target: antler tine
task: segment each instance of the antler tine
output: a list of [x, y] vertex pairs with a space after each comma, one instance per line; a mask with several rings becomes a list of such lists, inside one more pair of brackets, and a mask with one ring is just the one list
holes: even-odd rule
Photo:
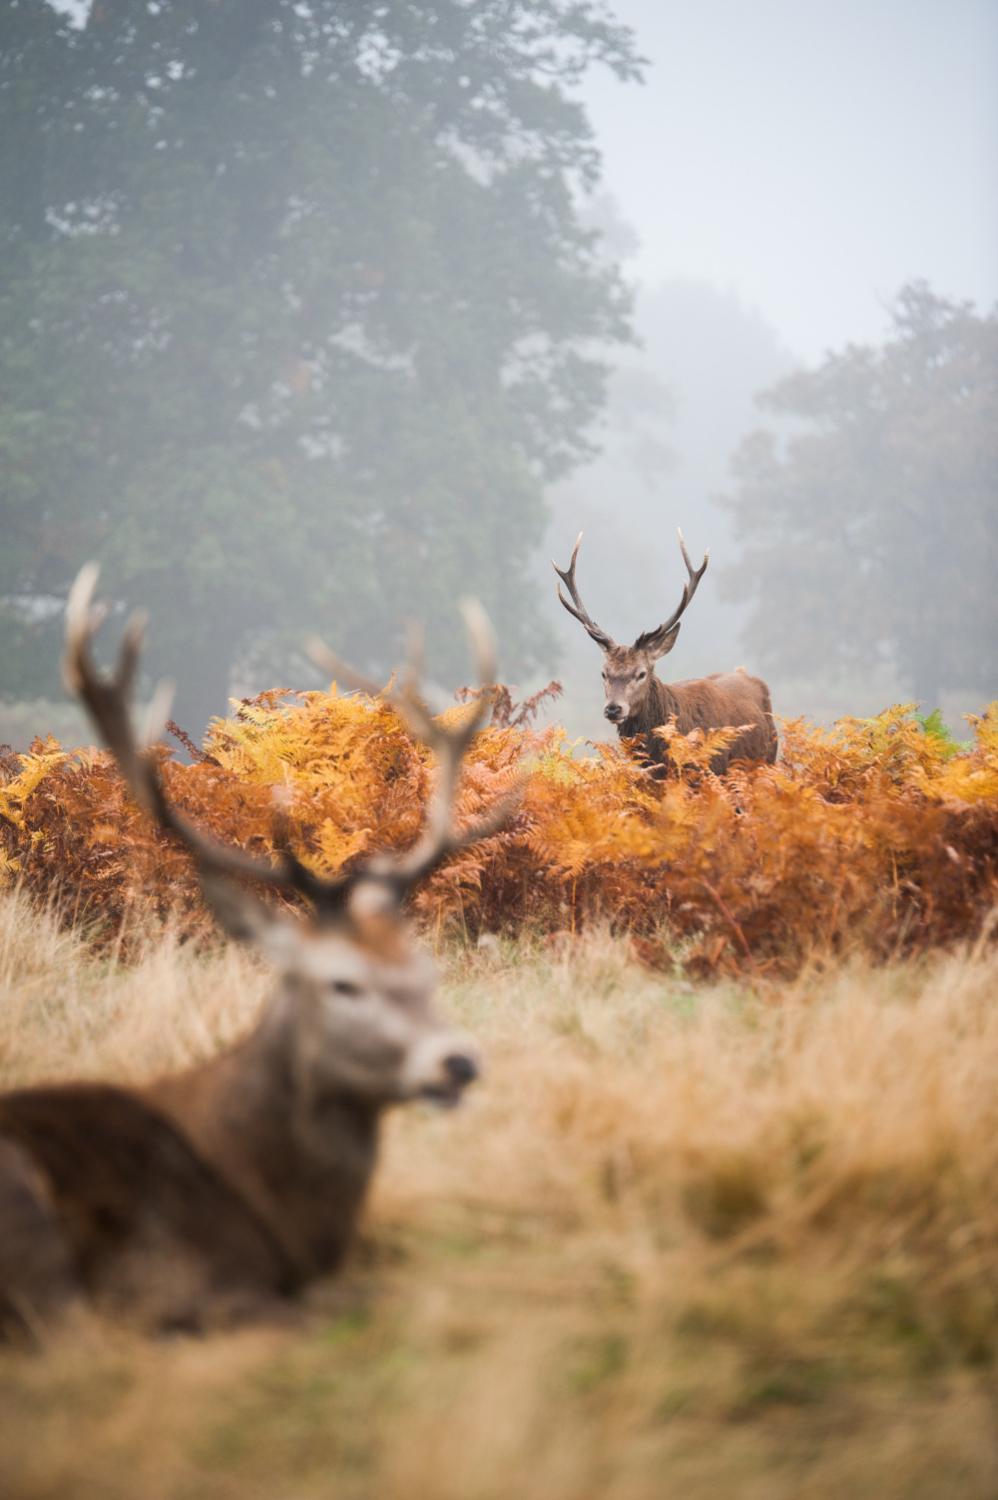
[[480, 685], [475, 709], [456, 729], [450, 729], [430, 716], [417, 694], [417, 645], [410, 649], [409, 670], [399, 704], [412, 729], [435, 754], [440, 764], [440, 776], [428, 813], [423, 835], [410, 853], [394, 863], [393, 875], [400, 885], [406, 888], [446, 856], [490, 834], [506, 818], [519, 793], [501, 799], [491, 813], [463, 833], [457, 835], [451, 827], [451, 814], [461, 763], [471, 740], [481, 727], [490, 708], [495, 676], [495, 641], [488, 617], [477, 599], [465, 597], [460, 606], [470, 638]]
[[[98, 672], [90, 656], [90, 641], [106, 616], [106, 609], [91, 603], [99, 571], [96, 564], [86, 564], [77, 577], [67, 603], [66, 644], [63, 667], [67, 687], [83, 701], [139, 804], [160, 824], [190, 848], [201, 866], [203, 878], [213, 874], [246, 876], [274, 887], [297, 891], [320, 909], [341, 909], [350, 889], [372, 881], [395, 901], [418, 878], [447, 855], [491, 833], [505, 819], [518, 792], [500, 801], [487, 817], [459, 836], [451, 830], [451, 813], [461, 760], [489, 710], [495, 673], [495, 647], [487, 616], [477, 600], [464, 600], [461, 606], [474, 650], [481, 686], [474, 712], [457, 729], [449, 729], [432, 718], [418, 696], [418, 649], [413, 641], [406, 682], [396, 701], [414, 733], [432, 749], [440, 762], [440, 779], [431, 803], [423, 836], [409, 854], [400, 859], [380, 856], [345, 880], [322, 882], [285, 849], [277, 866], [200, 836], [167, 802], [150, 748], [139, 744], [130, 721], [130, 700], [144, 636], [145, 617], [136, 612], [126, 625], [115, 670], [109, 678]], [[309, 653], [323, 669], [332, 664], [338, 677], [374, 697], [388, 694], [337, 660], [317, 638], [309, 642]], [[150, 731], [168, 710], [168, 697], [160, 685], [150, 714]]]
[[[137, 740], [130, 721], [130, 700], [145, 630], [145, 616], [140, 612], [134, 613], [125, 628], [114, 673], [108, 679], [97, 670], [89, 654], [90, 641], [106, 615], [106, 609], [91, 603], [99, 572], [97, 564], [89, 563], [82, 568], [69, 594], [66, 616], [66, 644], [62, 671], [67, 687], [84, 702], [96, 727], [115, 758], [129, 788], [145, 811], [189, 847], [205, 870], [248, 877], [276, 887], [295, 890], [316, 902], [333, 901], [339, 886], [319, 881], [287, 852], [276, 867], [236, 849], [221, 846], [201, 836], [167, 804], [152, 755]], [[150, 719], [150, 733], [167, 700], [162, 685], [157, 691]]]
[[304, 648], [306, 653], [315, 665], [333, 681], [344, 683], [349, 690], [363, 693], [372, 698], [376, 698], [387, 695], [389, 689], [380, 687], [371, 679], [357, 672], [329, 649], [319, 635], [312, 635], [306, 640]]
[[709, 562], [709, 549], [706, 550], [703, 562], [699, 569], [694, 569], [686, 548], [681, 529], [677, 528], [682, 554], [688, 573], [688, 579], [683, 588], [683, 593], [679, 606], [665, 623], [658, 628], [657, 634], [666, 632], [679, 621], [692, 600]]
[[613, 649], [615, 643], [590, 617], [579, 594], [575, 581], [575, 568], [582, 536], [580, 531], [572, 556], [569, 569], [565, 571], [560, 570], [552, 558], [552, 565], [561, 580], [567, 586], [575, 607], [566, 600], [561, 591], [561, 584], [558, 585], [558, 597], [564, 608], [583, 624], [588, 633], [605, 651]]
[[145, 632], [145, 615], [137, 610], [127, 622], [122, 638], [115, 673], [108, 679], [98, 673], [88, 654], [89, 642], [106, 617], [107, 608], [91, 603], [99, 572], [98, 564], [88, 563], [80, 571], [70, 591], [66, 612], [66, 642], [62, 673], [67, 688], [84, 702], [96, 727], [113, 753], [128, 784], [142, 807], [153, 816], [159, 816], [158, 783], [150, 763], [141, 757], [129, 717], [129, 702]]
[[321, 669], [356, 690], [394, 703], [414, 735], [434, 753], [439, 765], [439, 779], [427, 813], [422, 837], [405, 856], [378, 855], [357, 873], [355, 879], [387, 885], [398, 899], [419, 878], [447, 856], [493, 832], [505, 820], [519, 795], [519, 789], [501, 799], [487, 816], [460, 835], [451, 827], [451, 815], [461, 763], [469, 744], [482, 725], [490, 707], [495, 677], [495, 641], [487, 614], [477, 599], [465, 598], [460, 605], [472, 646], [479, 683], [476, 708], [457, 728], [447, 728], [429, 713], [419, 694], [423, 648], [422, 632], [415, 628], [409, 630], [406, 671], [402, 688], [381, 689], [337, 658], [317, 636], [310, 639], [305, 650]]

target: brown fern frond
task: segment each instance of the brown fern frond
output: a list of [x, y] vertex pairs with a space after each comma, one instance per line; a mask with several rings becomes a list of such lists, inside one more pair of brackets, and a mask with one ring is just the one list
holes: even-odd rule
[[[956, 755], [929, 737], [902, 704], [871, 720], [846, 720], [827, 731], [796, 720], [783, 724], [783, 754], [778, 765], [741, 765], [722, 781], [707, 770], [716, 738], [665, 731], [678, 775], [657, 782], [616, 742], [578, 757], [558, 725], [535, 731], [514, 722], [481, 730], [469, 748], [454, 811], [458, 828], [472, 823], [523, 778], [523, 798], [508, 827], [456, 855], [415, 888], [411, 906], [429, 922], [455, 921], [461, 931], [579, 928], [607, 918], [656, 945], [666, 931], [681, 941], [688, 966], [729, 972], [792, 973], [814, 956], [855, 950], [881, 957], [974, 938], [998, 899], [998, 708], [973, 720], [974, 746]], [[336, 876], [381, 850], [401, 854], [415, 845], [437, 774], [432, 758], [384, 698], [277, 693], [246, 700], [234, 718], [214, 723], [201, 758], [185, 767], [160, 748], [162, 776], [172, 803], [205, 833], [259, 855], [270, 854], [276, 837], [319, 876]], [[29, 755], [0, 757], [0, 880], [23, 882], [44, 900], [58, 890], [66, 907], [108, 936], [144, 908], [195, 933], [210, 930], [191, 859], [149, 824], [127, 793], [109, 756], [38, 740]], [[275, 794], [283, 810], [275, 826]]]

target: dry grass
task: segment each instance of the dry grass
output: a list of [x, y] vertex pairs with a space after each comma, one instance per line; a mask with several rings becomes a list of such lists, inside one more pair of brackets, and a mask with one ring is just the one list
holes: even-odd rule
[[[269, 975], [249, 954], [234, 945], [217, 949], [208, 959], [192, 944], [184, 944], [170, 928], [140, 934], [125, 929], [114, 949], [95, 955], [79, 932], [59, 921], [54, 910], [39, 914], [22, 894], [0, 896], [0, 1087], [9, 1088], [43, 1080], [83, 1076], [129, 1081], [188, 1066], [213, 1054], [248, 1027], [269, 987]], [[121, 962], [121, 953], [128, 949], [130, 962]]]
[[[637, 967], [625, 943], [598, 936], [533, 948], [448, 951], [442, 1001], [484, 1041], [489, 1075], [467, 1108], [449, 1116], [409, 1109], [393, 1116], [362, 1242], [346, 1275], [313, 1293], [308, 1331], [251, 1333], [149, 1345], [84, 1319], [40, 1354], [0, 1355], [0, 1490], [6, 1497], [167, 1500], [536, 1500], [910, 1496], [992, 1497], [998, 1490], [994, 1357], [998, 1329], [998, 966], [993, 949], [900, 966], [810, 973], [791, 986], [702, 988]], [[251, 1020], [267, 976], [231, 949], [201, 955], [161, 936], [134, 969], [92, 958], [80, 941], [11, 896], [0, 902], [0, 1067], [5, 1082], [80, 1073], [135, 1077], [203, 1055]]]

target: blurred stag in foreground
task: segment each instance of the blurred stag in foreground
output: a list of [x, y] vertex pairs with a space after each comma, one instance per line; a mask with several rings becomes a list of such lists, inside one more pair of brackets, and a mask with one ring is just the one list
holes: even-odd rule
[[667, 742], [654, 732], [673, 719], [679, 734], [730, 728], [740, 731], [735, 738], [712, 758], [710, 769], [723, 776], [734, 761], [743, 759], [776, 762], [777, 738], [767, 683], [742, 670], [664, 684], [654, 673], [655, 662], [672, 650], [678, 636], [681, 618], [692, 600], [707, 567], [709, 551], [699, 569], [694, 570], [680, 530], [680, 544], [688, 575], [679, 605], [666, 622], [638, 636], [632, 646], [620, 646], [589, 616], [576, 586], [575, 572], [581, 537], [580, 533], [567, 572], [553, 567], [571, 595], [571, 604], [557, 587], [559, 600], [604, 652], [605, 717], [616, 726], [621, 737], [643, 736], [645, 755], [660, 776], [670, 764]]
[[[463, 606], [482, 682], [475, 707], [458, 728], [448, 729], [430, 717], [418, 696], [414, 662], [397, 697], [398, 708], [438, 760], [438, 780], [421, 839], [405, 857], [378, 856], [343, 880], [322, 881], [286, 851], [275, 864], [205, 840], [168, 805], [150, 747], [139, 744], [130, 725], [130, 700], [143, 633], [142, 619], [129, 622], [113, 678], [97, 673], [89, 643], [104, 614], [90, 604], [98, 569], [88, 564], [75, 583], [67, 609], [66, 680], [85, 704], [137, 801], [162, 826], [194, 852], [205, 896], [229, 936], [250, 944], [274, 964], [280, 977], [260, 1020], [248, 1038], [199, 1067], [135, 1088], [85, 1082], [29, 1088], [0, 1096], [0, 1325], [37, 1331], [62, 1309], [82, 1297], [147, 1329], [198, 1328], [287, 1311], [284, 1297], [341, 1262], [376, 1162], [380, 1115], [390, 1104], [419, 1099], [454, 1105], [479, 1069], [468, 1040], [444, 1026], [432, 1011], [433, 964], [410, 946], [400, 914], [406, 891], [447, 855], [498, 827], [510, 809], [505, 801], [483, 822], [459, 835], [452, 827], [452, 808], [461, 760], [490, 703], [494, 672], [490, 627], [479, 605]], [[236, 882], [248, 880], [305, 900], [310, 915], [295, 918], [264, 903]], [[354, 687], [364, 684], [314, 642], [312, 654]]]

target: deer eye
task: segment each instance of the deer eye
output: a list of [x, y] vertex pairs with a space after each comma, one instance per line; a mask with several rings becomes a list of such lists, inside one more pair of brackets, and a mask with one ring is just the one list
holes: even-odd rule
[[637, 675], [637, 680], [639, 681], [644, 680], [647, 675], [646, 670], [640, 670]]
[[335, 980], [332, 986], [335, 993], [348, 996], [355, 997], [359, 996], [362, 992], [360, 986], [348, 980]]

